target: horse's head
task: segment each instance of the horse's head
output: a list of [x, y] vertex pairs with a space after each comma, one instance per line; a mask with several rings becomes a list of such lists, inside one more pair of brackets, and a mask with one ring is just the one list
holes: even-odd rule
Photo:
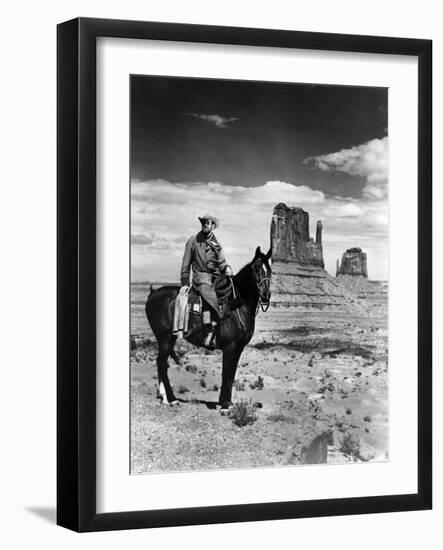
[[254, 257], [250, 265], [252, 270], [254, 280], [257, 286], [260, 301], [262, 305], [269, 306], [271, 295], [271, 291], [270, 287], [271, 281], [271, 268], [269, 262], [272, 251], [271, 247], [266, 254], [261, 253], [260, 247], [257, 247]]

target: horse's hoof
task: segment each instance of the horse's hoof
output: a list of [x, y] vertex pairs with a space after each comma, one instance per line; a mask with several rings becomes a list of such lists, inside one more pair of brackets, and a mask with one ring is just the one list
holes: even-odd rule
[[220, 410], [220, 414], [224, 416], [227, 416], [232, 408], [232, 403], [227, 404], [227, 403], [222, 405]]
[[162, 404], [170, 406], [175, 406], [180, 404], [178, 400], [176, 399], [175, 398], [170, 401], [169, 401], [165, 398], [166, 399], [162, 399], [161, 402]]
[[178, 400], [174, 400], [169, 402], [169, 401], [160, 399], [160, 404], [170, 406], [178, 406], [180, 404]]

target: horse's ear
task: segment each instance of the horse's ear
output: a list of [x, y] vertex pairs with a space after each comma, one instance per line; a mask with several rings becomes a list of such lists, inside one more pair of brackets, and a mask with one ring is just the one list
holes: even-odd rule
[[272, 252], [272, 247], [270, 247], [269, 250], [265, 256], [265, 259], [268, 260], [271, 258]]
[[256, 249], [254, 258], [259, 257], [261, 253], [260, 247], [259, 245]]

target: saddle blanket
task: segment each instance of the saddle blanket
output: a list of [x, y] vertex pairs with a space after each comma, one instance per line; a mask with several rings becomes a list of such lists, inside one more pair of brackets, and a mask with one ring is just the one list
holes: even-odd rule
[[188, 332], [190, 319], [191, 315], [201, 315], [202, 305], [201, 297], [192, 289], [182, 288], [177, 296], [175, 301], [173, 325], [173, 334], [177, 336], [180, 340]]
[[[202, 320], [203, 302], [201, 294], [193, 287], [188, 288], [182, 287], [179, 292], [175, 301], [173, 323], [173, 333], [179, 339], [189, 335], [191, 332], [195, 333], [194, 338], [198, 344], [197, 334], [202, 324]], [[230, 281], [225, 279], [222, 284], [217, 285], [218, 280], [215, 283], [215, 288], [218, 300], [217, 307], [220, 318], [223, 318], [229, 311], [233, 311], [241, 306], [243, 302], [237, 294], [234, 299]], [[206, 310], [208, 305], [204, 305]]]

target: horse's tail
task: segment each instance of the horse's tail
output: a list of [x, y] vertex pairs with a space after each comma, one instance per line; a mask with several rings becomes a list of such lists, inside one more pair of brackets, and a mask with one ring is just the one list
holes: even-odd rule
[[145, 308], [146, 315], [148, 316], [148, 305], [152, 295], [154, 291], [152, 282], [150, 285], [149, 293], [146, 299]]

